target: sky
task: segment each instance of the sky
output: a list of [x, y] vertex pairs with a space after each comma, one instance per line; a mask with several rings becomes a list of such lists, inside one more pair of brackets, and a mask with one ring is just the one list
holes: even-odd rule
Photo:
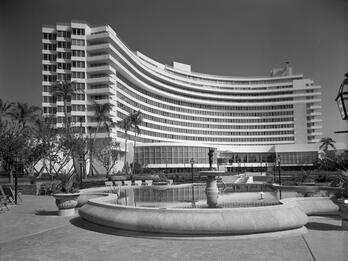
[[344, 76], [348, 71], [348, 0], [179, 0], [58, 0], [0, 0], [0, 98], [4, 100], [25, 102], [41, 106], [41, 36], [41, 25], [53, 25], [59, 22], [68, 22], [72, 20], [83, 20], [92, 25], [100, 25], [109, 24], [123, 41], [133, 50], [138, 50], [153, 59], [165, 64], [171, 64], [173, 60], [192, 65], [192, 71], [221, 75], [236, 76], [268, 76], [271, 69], [283, 66], [288, 60], [295, 74], [302, 74], [322, 87], [323, 136], [330, 136], [338, 142], [348, 142], [348, 134], [334, 134], [335, 131], [348, 130], [348, 123], [341, 120], [334, 100]]

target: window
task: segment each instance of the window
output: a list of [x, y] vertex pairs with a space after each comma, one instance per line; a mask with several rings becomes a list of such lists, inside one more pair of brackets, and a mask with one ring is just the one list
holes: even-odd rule
[[72, 122], [85, 122], [85, 117], [81, 116], [72, 116]]
[[54, 44], [44, 43], [43, 48], [45, 50], [56, 50], [56, 45]]
[[58, 58], [63, 59], [70, 59], [71, 57], [71, 53], [69, 52], [58, 52], [57, 55]]
[[44, 60], [53, 61], [57, 60], [56, 59], [56, 55], [50, 54], [44, 54]]
[[73, 94], [72, 96], [72, 100], [85, 100], [85, 95], [83, 94]]
[[57, 30], [57, 36], [60, 37], [70, 37], [71, 35], [70, 31], [63, 31], [59, 30], [58, 32]]
[[52, 33], [43, 33], [43, 39], [52, 40], [56, 40], [56, 34]]
[[77, 28], [72, 28], [72, 35], [85, 35], [85, 29]]
[[54, 75], [43, 75], [43, 81], [50, 81], [51, 82], [56, 81], [56, 76]]
[[67, 63], [58, 63], [57, 67], [58, 69], [69, 70], [71, 69], [71, 64]]
[[72, 78], [79, 78], [84, 79], [85, 77], [85, 73], [83, 72], [73, 72], [72, 74]]
[[51, 92], [52, 90], [52, 86], [43, 86], [43, 92]]
[[85, 111], [85, 106], [83, 105], [72, 105], [72, 111]]
[[43, 70], [46, 71], [55, 71], [56, 70], [56, 66], [54, 65], [46, 65], [46, 63], [43, 67]]
[[54, 103], [55, 101], [53, 96], [43, 96], [43, 102], [48, 103]]
[[81, 46], [85, 46], [85, 40], [77, 39], [72, 39], [72, 45]]
[[72, 52], [72, 56], [83, 57], [85, 57], [85, 51], [79, 50], [73, 50]]
[[68, 74], [60, 73], [57, 75], [57, 79], [59, 80], [66, 81], [70, 81], [71, 79], [71, 74]]
[[81, 68], [85, 68], [85, 62], [83, 61], [73, 61], [72, 63], [72, 67]]
[[55, 114], [57, 110], [56, 109], [55, 107], [43, 107], [43, 111], [44, 113]]
[[81, 83], [73, 82], [72, 85], [75, 91], [76, 90], [78, 91], [85, 90], [85, 83]]
[[66, 42], [60, 41], [57, 43], [57, 47], [60, 48], [71, 48], [71, 43], [70, 42]]

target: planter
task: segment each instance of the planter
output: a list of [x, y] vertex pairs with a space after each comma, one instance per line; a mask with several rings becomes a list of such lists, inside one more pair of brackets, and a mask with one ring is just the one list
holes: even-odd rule
[[58, 215], [61, 216], [71, 216], [75, 215], [75, 207], [77, 206], [78, 202], [78, 198], [80, 195], [80, 193], [57, 193], [52, 195], [56, 200], [56, 204], [59, 210]]

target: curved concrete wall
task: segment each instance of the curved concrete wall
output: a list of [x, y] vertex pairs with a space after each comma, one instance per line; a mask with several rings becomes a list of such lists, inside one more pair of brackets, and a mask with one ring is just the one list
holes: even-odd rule
[[333, 214], [338, 214], [339, 208], [330, 198], [326, 197], [300, 197], [296, 198], [290, 198], [281, 200], [282, 203], [288, 205], [298, 206], [302, 211], [308, 215], [312, 215]]
[[162, 233], [207, 235], [248, 234], [270, 232], [299, 228], [303, 226], [307, 223], [307, 216], [299, 207], [293, 204], [287, 204], [272, 206], [249, 208], [226, 208], [204, 209], [182, 209], [174, 208], [168, 209], [154, 208], [132, 207], [117, 205], [115, 204], [117, 197], [113, 195], [106, 197], [89, 200], [79, 211], [80, 216], [84, 219], [97, 224], [110, 227], [141, 232]]

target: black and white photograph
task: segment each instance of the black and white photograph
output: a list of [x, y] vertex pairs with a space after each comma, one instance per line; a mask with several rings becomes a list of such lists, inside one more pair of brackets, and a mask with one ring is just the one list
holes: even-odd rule
[[0, 261], [76, 260], [163, 261], [179, 260], [294, 261], [348, 261], [348, 0], [60, 0], [0, 0]]

